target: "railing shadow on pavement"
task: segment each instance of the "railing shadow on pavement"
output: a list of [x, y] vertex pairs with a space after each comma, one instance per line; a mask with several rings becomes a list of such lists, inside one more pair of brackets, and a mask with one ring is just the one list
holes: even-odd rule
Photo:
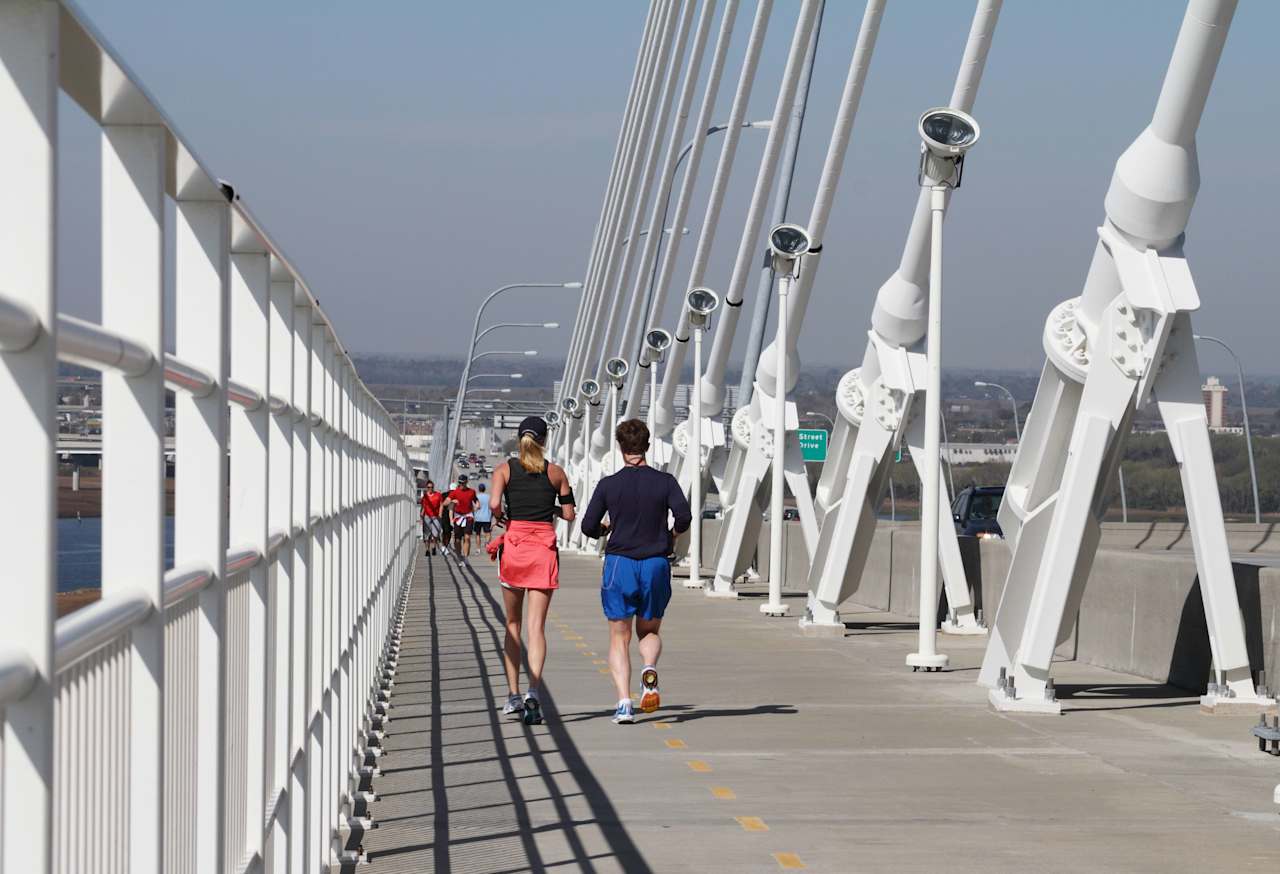
[[[407, 731], [392, 726], [392, 740], [409, 740], [412, 746], [389, 745], [384, 776], [393, 775], [397, 788], [377, 795], [397, 808], [378, 818], [380, 829], [368, 853], [371, 871], [543, 871], [564, 868], [595, 872], [599, 863], [634, 874], [652, 872], [627, 832], [609, 798], [557, 717], [554, 697], [544, 684], [542, 699], [550, 718], [543, 731], [503, 718], [495, 703], [506, 699], [500, 673], [496, 673], [505, 630], [501, 607], [484, 581], [471, 568], [448, 561], [429, 561], [426, 566], [426, 615], [423, 627], [431, 633], [420, 645], [429, 661], [430, 690], [415, 686], [415, 694], [426, 696], [429, 712], [414, 711], [415, 728]], [[466, 660], [474, 665], [465, 696], [451, 699], [465, 709], [449, 709], [448, 664], [462, 666]], [[420, 770], [423, 786], [403, 787]], [[482, 714], [488, 719], [458, 723], [455, 718]], [[400, 764], [428, 753], [422, 764]], [[471, 699], [490, 705], [479, 709], [468, 707]], [[561, 789], [567, 774], [577, 786]], [[415, 722], [426, 719], [430, 728], [418, 729]], [[583, 801], [590, 815], [580, 815]], [[455, 631], [439, 635], [442, 626]], [[465, 739], [450, 739], [461, 732]]]

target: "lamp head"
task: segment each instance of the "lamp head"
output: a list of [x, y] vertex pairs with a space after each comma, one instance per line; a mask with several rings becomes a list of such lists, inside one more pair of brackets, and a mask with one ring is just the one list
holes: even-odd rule
[[558, 424], [560, 417], [558, 411], [551, 409], [546, 411], [543, 417], [548, 426], [553, 427]]
[[579, 404], [578, 399], [572, 396], [569, 396], [562, 399], [561, 406], [565, 413], [571, 416], [577, 411]]
[[709, 288], [701, 287], [695, 287], [687, 293], [686, 302], [690, 315], [690, 323], [696, 327], [703, 327], [708, 324], [711, 316], [720, 304], [719, 296]]
[[922, 186], [938, 184], [956, 188], [960, 185], [965, 154], [976, 144], [980, 136], [980, 127], [974, 118], [965, 112], [945, 107], [940, 107], [929, 110], [922, 114], [918, 123], [918, 133], [922, 142], [919, 181]]
[[606, 363], [605, 368], [606, 373], [615, 387], [621, 386], [629, 370], [629, 366], [625, 359], [617, 357], [608, 359]]
[[601, 388], [599, 383], [593, 379], [585, 379], [580, 386], [580, 390], [583, 395], [589, 402], [593, 402], [597, 398], [600, 393]]
[[645, 334], [645, 351], [650, 362], [660, 362], [664, 359], [665, 353], [670, 347], [673, 341], [670, 333], [663, 329], [653, 329]]
[[769, 245], [772, 258], [773, 269], [778, 273], [794, 275], [803, 256], [814, 250], [812, 238], [807, 230], [802, 226], [790, 223], [783, 223], [772, 228], [769, 234]]

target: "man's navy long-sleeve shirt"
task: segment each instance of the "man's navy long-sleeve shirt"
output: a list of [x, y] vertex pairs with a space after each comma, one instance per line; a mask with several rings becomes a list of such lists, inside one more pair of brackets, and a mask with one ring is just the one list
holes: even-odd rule
[[626, 466], [600, 481], [581, 520], [581, 529], [588, 537], [597, 538], [603, 534], [601, 524], [606, 511], [610, 521], [606, 553], [640, 559], [669, 555], [671, 545], [667, 522], [669, 510], [674, 518], [674, 530], [678, 533], [686, 531], [691, 525], [691, 509], [676, 479], [670, 474], [645, 466]]

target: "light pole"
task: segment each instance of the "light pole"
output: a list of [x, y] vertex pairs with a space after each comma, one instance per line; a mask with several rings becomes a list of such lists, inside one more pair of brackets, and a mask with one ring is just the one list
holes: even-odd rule
[[[586, 450], [583, 455], [584, 473], [584, 489], [583, 502], [585, 506], [594, 487], [591, 470], [592, 459], [590, 446], [592, 409], [599, 406], [599, 395], [601, 387], [595, 379], [585, 379], [580, 386], [580, 390], [586, 402], [584, 406], [584, 418], [583, 439], [586, 445]], [[568, 448], [569, 454], [573, 453], [571, 444]]]
[[491, 325], [482, 330], [477, 336], [475, 345], [478, 345], [480, 340], [485, 336], [494, 330], [506, 328], [549, 329], [558, 329], [561, 323], [555, 322], [543, 322], [539, 323], [523, 322], [505, 322]]
[[708, 288], [694, 288], [687, 294], [686, 301], [694, 339], [694, 374], [690, 404], [690, 415], [687, 424], [687, 452], [691, 454], [693, 462], [691, 488], [690, 571], [684, 586], [690, 588], [702, 588], [701, 574], [702, 470], [702, 421], [701, 396], [698, 388], [701, 380], [703, 335], [712, 315], [719, 305], [719, 297]]
[[629, 369], [627, 362], [621, 358], [615, 357], [608, 359], [605, 365], [605, 374], [610, 382], [610, 426], [606, 441], [606, 450], [610, 459], [610, 473], [617, 473], [617, 457], [614, 451], [614, 441], [618, 423], [618, 403], [619, 395]]
[[918, 175], [920, 185], [930, 181], [931, 242], [929, 279], [927, 345], [928, 376], [925, 403], [924, 477], [921, 500], [921, 533], [919, 635], [917, 651], [908, 655], [905, 662], [914, 669], [940, 670], [949, 663], [948, 657], [936, 651], [936, 614], [938, 603], [938, 552], [940, 496], [941, 388], [941, 338], [943, 243], [943, 221], [950, 191], [959, 186], [962, 177], [964, 154], [977, 141], [980, 131], [976, 121], [966, 113], [946, 108], [929, 110], [921, 116], [917, 128], [923, 144]]
[[1254, 455], [1251, 439], [1251, 432], [1245, 395], [1244, 374], [1240, 360], [1234, 351], [1225, 341], [1213, 336], [1198, 334], [1193, 334], [1194, 339], [1219, 345], [1231, 355], [1237, 370], [1242, 409], [1243, 426], [1246, 442], [1250, 471], [1255, 520], [1256, 524], [1260, 523], [1260, 506]]
[[770, 501], [770, 560], [767, 601], [759, 607], [761, 613], [771, 616], [785, 616], [789, 607], [781, 601], [786, 564], [783, 541], [785, 473], [788, 309], [791, 289], [799, 274], [804, 256], [811, 250], [812, 241], [807, 230], [797, 225], [784, 223], [774, 227], [769, 234], [772, 268], [778, 279], [775, 355], [775, 391], [772, 399], [773, 429], [773, 448]]
[[[502, 286], [494, 290], [484, 298], [477, 309], [471, 338], [462, 375], [459, 384], [459, 407], [464, 402], [471, 364], [476, 360], [475, 350], [480, 334], [480, 322], [485, 309], [495, 298], [509, 291], [516, 289], [541, 288], [557, 288], [582, 289], [582, 283], [578, 281], [552, 283], [514, 283]], [[449, 442], [450, 447], [449, 472], [452, 473], [452, 459], [458, 436], [458, 425], [455, 423]]]
[[664, 361], [666, 352], [673, 341], [672, 335], [664, 329], [653, 329], [646, 333], [639, 366], [648, 371], [649, 377], [649, 398], [647, 406], [647, 424], [650, 435], [653, 464], [657, 465], [665, 463], [658, 450], [659, 444], [656, 435], [656, 406], [658, 365]]
[[486, 378], [498, 378], [518, 380], [523, 378], [523, 373], [495, 373], [475, 374], [469, 377], [468, 382]]
[[1015, 429], [1015, 436], [1016, 442], [1020, 444], [1020, 430], [1017, 405], [1016, 401], [1010, 390], [1003, 386], [998, 384], [981, 381], [974, 381], [975, 387], [996, 389], [1004, 393], [1008, 398], [1011, 404], [1013, 412], [1013, 421]]

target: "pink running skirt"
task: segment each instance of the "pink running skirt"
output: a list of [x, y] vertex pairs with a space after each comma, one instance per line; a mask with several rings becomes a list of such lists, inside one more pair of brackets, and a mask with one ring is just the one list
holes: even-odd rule
[[558, 589], [558, 550], [554, 525], [550, 522], [513, 521], [508, 523], [506, 531], [502, 538], [502, 545], [499, 561], [499, 579], [503, 585], [510, 588], [529, 589]]

